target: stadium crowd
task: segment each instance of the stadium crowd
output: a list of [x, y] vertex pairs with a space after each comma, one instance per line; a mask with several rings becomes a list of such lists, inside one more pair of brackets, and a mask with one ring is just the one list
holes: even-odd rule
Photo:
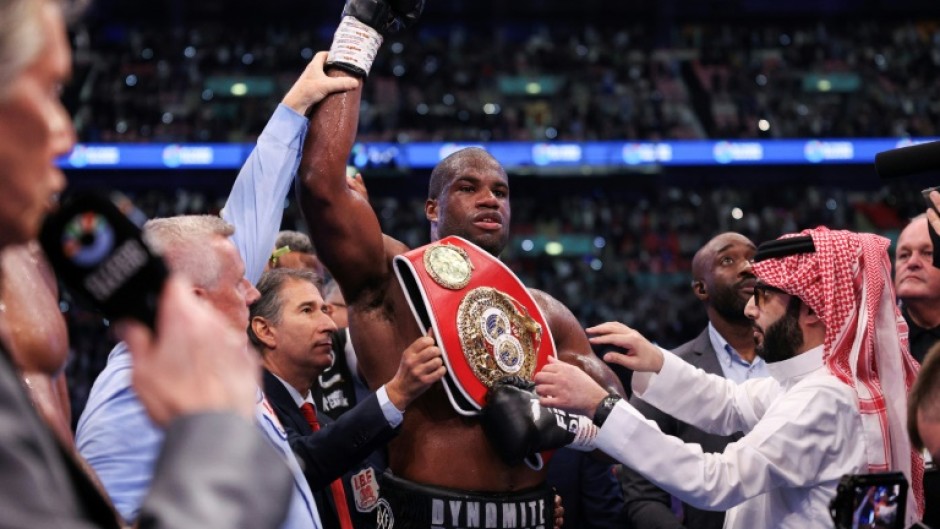
[[[378, 58], [365, 90], [359, 136], [362, 141], [506, 141], [737, 138], [770, 137], [891, 137], [936, 135], [940, 126], [940, 104], [931, 96], [940, 90], [940, 28], [937, 20], [853, 20], [769, 23], [764, 19], [754, 24], [700, 22], [679, 23], [661, 31], [642, 20], [614, 26], [549, 23], [424, 24], [419, 31], [394, 37]], [[80, 140], [88, 142], [185, 142], [254, 141], [281, 95], [314, 52], [328, 46], [331, 28], [302, 28], [228, 21], [187, 26], [88, 25], [75, 33], [81, 85], [74, 104]]]

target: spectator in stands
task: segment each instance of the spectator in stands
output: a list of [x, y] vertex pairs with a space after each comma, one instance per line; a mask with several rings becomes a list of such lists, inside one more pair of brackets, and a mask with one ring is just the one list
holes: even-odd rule
[[[741, 234], [729, 232], [714, 237], [694, 255], [692, 289], [695, 296], [704, 304], [709, 321], [707, 328], [696, 338], [672, 351], [677, 357], [704, 371], [739, 383], [768, 375], [766, 362], [755, 353], [754, 332], [750, 319], [744, 314], [745, 306], [752, 295], [756, 279], [750, 266], [757, 246]], [[626, 517], [632, 527], [721, 529], [725, 517], [723, 511], [701, 510], [684, 502], [679, 515], [673, 514], [671, 496], [648, 481], [635, 471], [624, 466], [622, 476]], [[708, 433], [675, 418], [646, 403], [637, 396], [633, 396], [630, 403], [646, 417], [655, 421], [663, 432], [686, 442], [700, 445], [705, 452], [721, 453], [729, 443], [742, 438], [740, 433], [723, 436]]]
[[926, 352], [940, 340], [940, 269], [933, 266], [933, 255], [934, 249], [928, 231], [928, 222], [926, 214], [921, 214], [913, 219], [904, 229], [898, 238], [895, 256], [895, 286], [903, 315], [908, 325], [909, 331], [908, 337], [911, 353], [919, 362], [923, 362]]

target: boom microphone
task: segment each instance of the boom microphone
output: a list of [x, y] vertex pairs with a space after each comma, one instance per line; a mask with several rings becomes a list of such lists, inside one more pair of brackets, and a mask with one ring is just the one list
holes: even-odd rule
[[932, 142], [885, 151], [877, 154], [875, 158], [876, 171], [882, 179], [887, 179], [908, 176], [928, 171], [940, 169], [940, 140]]

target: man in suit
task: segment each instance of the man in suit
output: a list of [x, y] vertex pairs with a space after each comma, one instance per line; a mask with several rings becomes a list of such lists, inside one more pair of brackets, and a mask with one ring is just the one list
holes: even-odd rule
[[[755, 278], [751, 270], [751, 261], [756, 251], [754, 243], [741, 234], [728, 232], [714, 237], [695, 254], [692, 265], [693, 271], [692, 291], [704, 304], [709, 320], [708, 327], [696, 338], [678, 347], [673, 353], [695, 367], [740, 382], [748, 379], [767, 375], [765, 362], [756, 356], [752, 325], [744, 313], [745, 305], [753, 293]], [[622, 477], [626, 517], [633, 528], [670, 528], [721, 529], [725, 513], [700, 510], [678, 502], [674, 509], [669, 495], [629, 468], [624, 467]], [[700, 444], [705, 452], [721, 453], [726, 445], [741, 436], [720, 436], [706, 433], [664, 413], [634, 396], [630, 402], [648, 418], [656, 421], [663, 432], [677, 437], [688, 443]]]
[[439, 350], [431, 337], [420, 337], [404, 352], [399, 370], [391, 380], [335, 421], [317, 412], [311, 390], [320, 374], [333, 363], [332, 339], [336, 329], [318, 289], [318, 278], [312, 271], [282, 268], [266, 271], [257, 285], [261, 296], [251, 307], [249, 338], [261, 354], [264, 367], [264, 390], [278, 417], [287, 431], [290, 444], [303, 464], [308, 482], [316, 497], [324, 526], [346, 529], [368, 525], [368, 517], [360, 514], [371, 508], [359, 485], [374, 478], [375, 474], [364, 473], [354, 488], [349, 481], [335, 479], [345, 472], [359, 468], [370, 453], [384, 446], [396, 433], [408, 405], [444, 375], [445, 370]]
[[[153, 528], [273, 528], [283, 519], [291, 486], [287, 470], [248, 419], [254, 408], [256, 362], [232, 344], [240, 342], [238, 333], [227, 328], [222, 317], [197, 299], [179, 279], [170, 279], [161, 297], [155, 335], [138, 323], [121, 322], [117, 331], [128, 343], [139, 367], [132, 382], [153, 422], [166, 430], [166, 442], [153, 470], [154, 478], [142, 510], [142, 526]], [[51, 0], [0, 0], [0, 137], [0, 251], [35, 239], [45, 215], [66, 183], [54, 160], [70, 151], [75, 141], [72, 123], [59, 98], [59, 87], [69, 79], [71, 57], [61, 4]], [[36, 413], [16, 373], [21, 367], [11, 359], [9, 330], [0, 325], [0, 528], [119, 528], [113, 511], [74, 459], [70, 449], [59, 442]]]
[[[275, 110], [235, 181], [220, 217], [192, 215], [149, 220], [144, 228], [145, 238], [155, 252], [162, 255], [170, 269], [188, 278], [196, 295], [222, 313], [231, 327], [237, 329], [247, 352], [248, 305], [259, 295], [254, 287], [270, 255], [283, 215], [282, 201], [292, 180], [306, 121], [304, 113], [330, 91], [348, 89], [356, 83], [339, 83], [323, 74], [324, 53], [318, 53]], [[96, 380], [77, 427], [76, 443], [80, 452], [97, 472], [119, 512], [129, 521], [136, 520], [151, 478], [151, 472], [163, 439], [162, 433], [148, 419], [130, 383], [130, 374], [134, 363], [124, 344], [118, 344], [109, 356], [108, 364]], [[320, 527], [313, 497], [282, 432], [261, 397], [258, 402], [258, 424], [282, 454], [294, 477], [294, 496], [284, 529]]]

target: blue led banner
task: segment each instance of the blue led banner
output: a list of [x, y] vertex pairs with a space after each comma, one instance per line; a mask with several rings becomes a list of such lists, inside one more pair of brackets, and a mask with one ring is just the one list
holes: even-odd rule
[[[870, 164], [878, 152], [935, 140], [939, 138], [897, 139], [821, 139], [634, 142], [567, 142], [540, 143], [518, 142], [466, 143], [371, 143], [355, 144], [349, 163], [361, 169], [430, 169], [449, 154], [464, 147], [475, 146], [485, 148], [506, 167], [513, 170], [574, 167], [604, 170], [648, 166], [771, 165]], [[68, 169], [237, 169], [242, 165], [253, 148], [253, 144], [78, 144], [70, 154], [59, 160], [59, 166]]]

